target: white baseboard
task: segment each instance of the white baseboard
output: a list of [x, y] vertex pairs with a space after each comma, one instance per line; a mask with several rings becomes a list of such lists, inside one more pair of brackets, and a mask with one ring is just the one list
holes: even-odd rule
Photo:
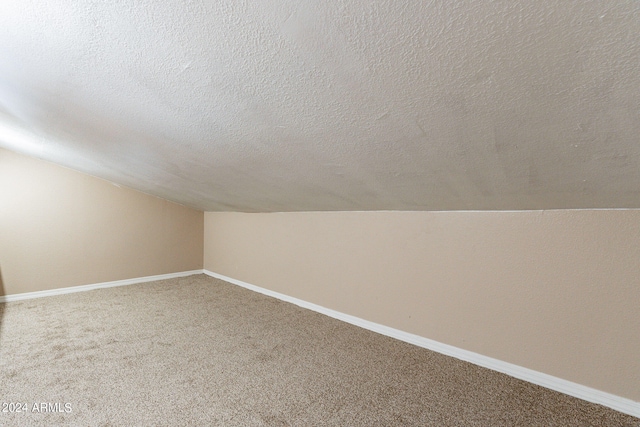
[[169, 279], [197, 274], [202, 274], [204, 270], [193, 270], [189, 271], [150, 276], [100, 283], [60, 288], [49, 290], [23, 293], [0, 296], [0, 303], [17, 301], [42, 297], [72, 293], [92, 290], [96, 289], [123, 286], [153, 281]]
[[486, 368], [556, 391], [594, 403], [640, 418], [640, 402], [638, 402], [533, 370], [436, 341], [379, 324], [323, 307], [318, 305], [225, 276], [205, 269], [205, 274], [242, 287], [318, 312], [342, 321], [409, 343]]

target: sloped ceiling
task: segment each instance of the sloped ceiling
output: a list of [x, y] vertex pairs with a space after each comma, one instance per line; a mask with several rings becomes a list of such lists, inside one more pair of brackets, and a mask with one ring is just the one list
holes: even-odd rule
[[337, 0], [177, 1], [3, 0], [0, 4], [0, 146], [60, 164], [202, 210], [240, 211], [541, 209], [564, 208], [640, 208], [640, 2], [607, 0], [403, 1]]

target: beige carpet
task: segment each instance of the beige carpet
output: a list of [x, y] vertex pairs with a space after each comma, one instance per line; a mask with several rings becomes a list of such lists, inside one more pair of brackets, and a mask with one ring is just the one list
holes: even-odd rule
[[[0, 413], [0, 426], [63, 425], [86, 426], [200, 426], [211, 425], [234, 426], [404, 426], [640, 426], [638, 419], [380, 335], [203, 275], [197, 276], [4, 304], [0, 304], [0, 402], [26, 402], [27, 413]], [[44, 401], [47, 411], [71, 409], [71, 413], [34, 412]]]

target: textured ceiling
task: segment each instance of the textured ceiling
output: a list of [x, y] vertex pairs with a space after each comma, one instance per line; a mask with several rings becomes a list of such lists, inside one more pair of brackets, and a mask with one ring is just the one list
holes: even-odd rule
[[305, 1], [171, 1], [1, 0], [0, 5], [0, 145], [200, 209], [237, 211], [522, 209], [640, 207], [640, 1], [601, 0], [513, 1]]

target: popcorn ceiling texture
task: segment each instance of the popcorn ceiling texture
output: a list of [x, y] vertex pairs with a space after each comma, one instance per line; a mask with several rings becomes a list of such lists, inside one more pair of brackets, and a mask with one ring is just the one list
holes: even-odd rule
[[0, 6], [0, 145], [203, 210], [220, 211], [548, 209], [557, 208], [640, 208], [640, 3], [635, 1], [493, 1], [489, 2], [307, 1], [115, 1], [109, 2], [4, 0]]

